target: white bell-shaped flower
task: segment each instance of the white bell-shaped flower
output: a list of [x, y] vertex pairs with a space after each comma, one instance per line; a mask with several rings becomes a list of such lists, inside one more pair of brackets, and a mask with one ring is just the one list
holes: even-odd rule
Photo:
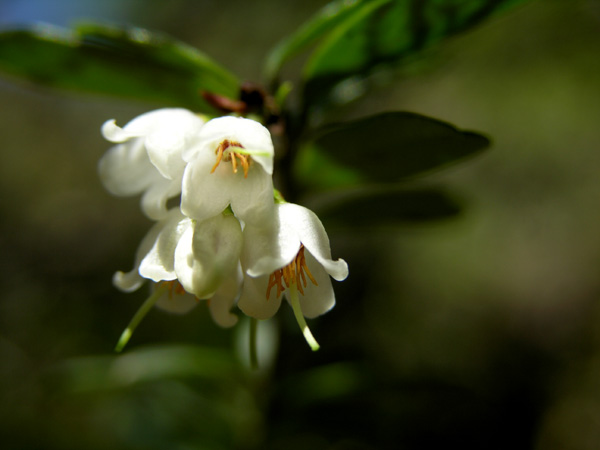
[[167, 215], [166, 200], [180, 194], [185, 162], [182, 158], [182, 153], [186, 147], [192, 145], [205, 120], [188, 110], [179, 108], [165, 108], [143, 114], [134, 119], [121, 128], [112, 120], [105, 122], [102, 128], [102, 134], [108, 141], [118, 144], [110, 149], [99, 161], [99, 174], [104, 185], [113, 195], [126, 196], [142, 194], [142, 209], [147, 216], [155, 220], [160, 220]]
[[238, 320], [230, 311], [234, 304], [239, 292], [241, 277], [239, 266], [239, 258], [242, 246], [242, 231], [239, 221], [232, 215], [219, 214], [200, 223], [182, 215], [179, 209], [171, 209], [166, 218], [155, 224], [142, 241], [138, 249], [134, 269], [127, 273], [117, 272], [113, 279], [114, 284], [123, 291], [130, 292], [139, 288], [147, 279], [157, 283], [155, 288], [161, 291], [156, 301], [158, 306], [171, 311], [183, 313], [189, 311], [199, 299], [210, 299], [209, 307], [216, 322], [223, 326], [232, 326]]
[[348, 266], [343, 259], [332, 260], [329, 240], [323, 225], [314, 212], [299, 205], [289, 203], [275, 204], [275, 219], [272, 227], [260, 227], [246, 226], [244, 230], [244, 245], [242, 253], [242, 266], [245, 271], [242, 292], [238, 306], [246, 315], [259, 319], [266, 319], [274, 315], [280, 306], [283, 293], [298, 313], [293, 296], [299, 292], [299, 307], [303, 316], [313, 318], [330, 310], [335, 304], [335, 296], [331, 283], [330, 276], [339, 281], [344, 280], [348, 275]]
[[227, 116], [211, 120], [202, 127], [197, 137], [196, 144], [185, 149], [182, 157], [187, 163], [183, 177], [181, 210], [187, 216], [200, 221], [219, 214], [229, 206], [238, 218], [248, 224], [259, 225], [272, 220], [273, 210], [273, 185], [272, 180], [274, 148], [269, 131], [257, 121], [244, 118]]

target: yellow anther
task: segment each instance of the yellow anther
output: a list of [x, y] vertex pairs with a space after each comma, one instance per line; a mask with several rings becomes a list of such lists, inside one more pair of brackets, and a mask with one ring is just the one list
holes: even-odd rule
[[169, 299], [172, 299], [174, 294], [177, 295], [184, 295], [186, 292], [184, 288], [178, 280], [173, 280], [169, 281], [164, 281], [163, 284], [167, 286], [168, 290], [168, 295]]
[[304, 247], [302, 244], [299, 251], [293, 260], [289, 264], [282, 268], [275, 271], [270, 275], [266, 293], [266, 299], [269, 300], [272, 288], [276, 286], [277, 290], [276, 297], [279, 297], [285, 289], [283, 284], [283, 282], [288, 289], [293, 285], [297, 286], [299, 292], [304, 296], [304, 288], [306, 288], [308, 283], [306, 276], [315, 286], [319, 285], [311, 273], [307, 266], [304, 251]]
[[251, 160], [249, 155], [229, 150], [226, 150], [230, 147], [244, 148], [240, 143], [226, 139], [219, 144], [219, 145], [215, 151], [216, 157], [216, 162], [209, 173], [214, 173], [217, 167], [220, 165], [221, 161], [231, 162], [233, 172], [237, 174], [237, 159], [239, 159], [244, 172], [244, 178], [247, 178], [250, 162]]

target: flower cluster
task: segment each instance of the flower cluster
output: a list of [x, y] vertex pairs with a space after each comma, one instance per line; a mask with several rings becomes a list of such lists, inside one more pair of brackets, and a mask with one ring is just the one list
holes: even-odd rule
[[[141, 194], [141, 209], [155, 223], [139, 245], [133, 270], [127, 273], [116, 272], [113, 282], [120, 289], [130, 293], [150, 279], [153, 293], [140, 311], [155, 305], [173, 312], [185, 313], [205, 299], [214, 321], [225, 328], [238, 322], [235, 307], [254, 319], [267, 319], [276, 313], [285, 294], [312, 349], [318, 348], [303, 318], [313, 318], [326, 312], [334, 306], [335, 298], [330, 279], [343, 280], [349, 275], [346, 261], [332, 259], [328, 237], [318, 217], [306, 208], [276, 199], [272, 180], [274, 148], [269, 131], [261, 123], [246, 118], [227, 116], [209, 120], [184, 109], [161, 109], [141, 115], [121, 128], [112, 120], [103, 124], [102, 133], [106, 139], [116, 144], [100, 160], [99, 171], [102, 182], [112, 194], [124, 196]], [[125, 343], [136, 322], [135, 316], [121, 343]], [[179, 204], [169, 210], [169, 199], [181, 198]]]

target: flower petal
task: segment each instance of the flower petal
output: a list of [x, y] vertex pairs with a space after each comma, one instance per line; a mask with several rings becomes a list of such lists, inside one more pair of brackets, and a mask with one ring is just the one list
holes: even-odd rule
[[[273, 208], [272, 161], [274, 151], [269, 132], [259, 123], [249, 119], [234, 117], [221, 117], [207, 122], [200, 130], [195, 140], [196, 144], [183, 150], [183, 158], [188, 164], [185, 169], [183, 177], [181, 208], [184, 214], [198, 220], [203, 220], [221, 212], [230, 204], [235, 214], [242, 220], [248, 223], [261, 224], [272, 220]], [[219, 146], [226, 140], [237, 143], [250, 152], [250, 163], [245, 173], [240, 161], [226, 149], [222, 159], [217, 159]]]
[[167, 291], [157, 300], [156, 305], [159, 308], [165, 311], [176, 314], [186, 314], [198, 305], [199, 302], [194, 295], [186, 293], [182, 294]]
[[269, 276], [262, 276], [255, 278], [244, 276], [244, 282], [241, 295], [237, 306], [247, 315], [259, 319], [267, 319], [273, 316], [278, 310], [281, 304], [281, 299], [283, 294], [277, 297], [272, 294], [267, 301], [266, 293], [269, 280]]
[[332, 261], [329, 239], [322, 223], [314, 212], [302, 206], [290, 203], [284, 204], [278, 204], [281, 226], [286, 228], [289, 227], [295, 230], [298, 235], [300, 240], [306, 248], [334, 279], [338, 281], [344, 280], [348, 275], [348, 267], [346, 262], [341, 259]]
[[109, 141], [115, 143], [119, 143], [124, 142], [135, 137], [140, 136], [133, 133], [131, 133], [116, 125], [116, 119], [110, 119], [103, 124], [101, 128], [101, 132], [104, 138]]
[[[316, 317], [325, 313], [334, 307], [335, 303], [335, 295], [332, 287], [331, 280], [328, 274], [318, 261], [309, 253], [305, 251], [306, 264], [317, 283], [315, 286], [307, 277], [307, 285], [303, 286], [304, 294], [298, 293], [302, 312], [305, 317], [312, 318]], [[289, 290], [286, 290], [286, 298], [289, 294]]]
[[206, 267], [212, 266], [210, 272], [212, 280], [208, 280], [204, 277], [197, 277], [194, 282], [200, 295], [208, 295], [208, 290], [212, 293], [222, 284], [225, 277], [236, 272], [242, 247], [242, 232], [240, 222], [232, 215], [227, 215], [219, 214], [219, 215], [202, 223], [198, 223], [195, 230], [192, 246], [195, 260], [200, 264]]
[[146, 151], [144, 147], [143, 140], [138, 138], [129, 142], [114, 146], [100, 159], [98, 167], [99, 176], [103, 184], [108, 191], [115, 195], [122, 196], [134, 195], [140, 193], [153, 183], [162, 178], [148, 159]]
[[162, 222], [154, 225], [142, 240], [136, 252], [134, 267], [131, 271], [126, 273], [119, 271], [114, 274], [113, 279], [113, 284], [119, 289], [125, 292], [132, 292], [138, 289], [146, 280], [139, 274], [139, 269], [141, 262], [150, 251], [155, 244], [156, 241], [164, 226]]
[[183, 214], [196, 220], [201, 221], [220, 214], [230, 204], [230, 197], [228, 194], [228, 185], [229, 177], [225, 177], [220, 176], [220, 165], [215, 172], [211, 174], [211, 170], [215, 163], [215, 154], [211, 155], [206, 153], [200, 153], [197, 158], [186, 166], [183, 177], [181, 207]]
[[186, 109], [173, 109], [169, 110], [169, 114], [161, 114], [161, 122], [146, 136], [145, 143], [149, 159], [159, 172], [166, 178], [175, 180], [181, 178], [185, 164], [182, 158], [182, 152], [191, 139], [195, 137], [204, 123], [204, 120]]
[[116, 121], [113, 119], [106, 121], [102, 126], [101, 131], [105, 139], [115, 143], [122, 142], [135, 137], [146, 136], [161, 126], [169, 127], [176, 126], [178, 122], [190, 115], [194, 115], [192, 112], [182, 108], [164, 108], [156, 110], [150, 111], [140, 115], [130, 121], [122, 128], [116, 125]]
[[217, 324], [225, 328], [234, 326], [238, 321], [238, 316], [231, 311], [240, 293], [243, 278], [241, 271], [238, 265], [234, 273], [225, 279], [213, 297], [209, 301], [209, 310], [212, 318]]
[[259, 226], [263, 226], [273, 221], [274, 213], [273, 184], [271, 176], [259, 167], [249, 171], [246, 179], [241, 172], [233, 176], [230, 185], [230, 201], [233, 212], [242, 220], [247, 223]]
[[152, 220], [163, 220], [167, 215], [167, 203], [168, 199], [178, 194], [180, 189], [180, 183], [175, 180], [169, 180], [161, 178], [147, 188], [147, 189], [143, 194], [141, 200], [141, 206], [144, 213]]
[[194, 226], [192, 222], [192, 225], [186, 228], [182, 235], [180, 237], [175, 248], [173, 267], [178, 281], [188, 293], [192, 294], [196, 297], [198, 297], [194, 291], [194, 269], [199, 270], [195, 265], [192, 248], [192, 244], [194, 232]]
[[183, 155], [184, 160], [189, 162], [195, 159], [199, 153], [212, 153], [218, 146], [225, 139], [239, 143], [245, 148], [253, 152], [252, 159], [260, 165], [267, 174], [272, 175], [273, 169], [273, 161], [274, 149], [269, 131], [259, 122], [249, 119], [238, 117], [226, 116], [211, 120], [204, 125], [198, 134], [197, 140], [200, 145], [184, 150]]
[[182, 236], [175, 252], [175, 270], [179, 280], [187, 291], [193, 293], [200, 299], [205, 299], [213, 296], [227, 275], [234, 273], [237, 267], [242, 244], [242, 233], [240, 224], [233, 215], [225, 216], [221, 214], [202, 222], [198, 222]]
[[132, 292], [138, 289], [146, 280], [140, 276], [137, 267], [131, 271], [127, 272], [118, 271], [114, 274], [112, 279], [113, 285], [123, 292]]
[[175, 262], [175, 250], [182, 236], [192, 225], [191, 219], [183, 217], [178, 209], [172, 209], [165, 220], [160, 222], [163, 226], [151, 249], [141, 261], [139, 271], [144, 278], [149, 278], [156, 282], [166, 280], [173, 280], [177, 278], [174, 266]]
[[289, 264], [296, 256], [300, 248], [301, 243], [295, 230], [281, 226], [280, 217], [278, 213], [279, 209], [275, 207], [275, 217], [271, 227], [259, 227], [250, 225], [246, 225], [244, 229], [244, 246], [242, 254], [242, 265], [247, 274], [253, 277], [264, 275], [270, 275], [273, 271], [281, 268]]

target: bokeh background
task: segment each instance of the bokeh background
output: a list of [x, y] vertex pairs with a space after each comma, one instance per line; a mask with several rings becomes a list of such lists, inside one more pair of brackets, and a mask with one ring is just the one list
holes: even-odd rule
[[[421, 181], [446, 188], [465, 204], [461, 216], [439, 222], [352, 230], [340, 225], [329, 230], [334, 255], [349, 261], [351, 276], [336, 286], [338, 306], [310, 324], [323, 349], [313, 354], [299, 334], [289, 307], [261, 328], [263, 369], [255, 373], [246, 369], [236, 350], [245, 324], [232, 331], [216, 327], [202, 306], [182, 318], [153, 310], [142, 323], [122, 357], [111, 353], [118, 337], [146, 293], [122, 294], [110, 285], [113, 271], [130, 269], [137, 244], [149, 226], [135, 199], [113, 198], [103, 190], [96, 173], [96, 162], [108, 147], [99, 134], [100, 124], [113, 117], [122, 124], [144, 111], [162, 106], [45, 90], [14, 79], [0, 78], [0, 249], [2, 273], [0, 294], [0, 441], [6, 449], [419, 449], [436, 447], [470, 449], [596, 449], [600, 444], [600, 144], [600, 2], [593, 0], [533, 0], [437, 47], [364, 99], [334, 113], [331, 118], [346, 119], [388, 110], [406, 110], [427, 115], [492, 136], [493, 148], [475, 159], [428, 176]], [[0, 27], [44, 22], [65, 26], [83, 18], [158, 29], [196, 46], [244, 79], [260, 81], [263, 59], [271, 48], [326, 2], [320, 1], [84, 1], [0, 0]], [[319, 204], [314, 198], [305, 197], [305, 205]]]

